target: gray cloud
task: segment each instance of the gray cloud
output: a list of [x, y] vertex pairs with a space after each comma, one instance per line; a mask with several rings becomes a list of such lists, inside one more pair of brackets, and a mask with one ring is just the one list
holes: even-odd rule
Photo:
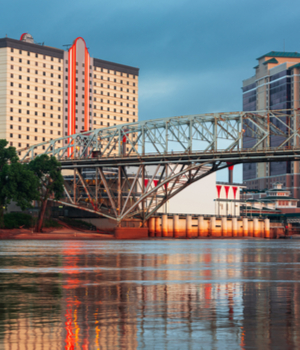
[[45, 42], [46, 45], [63, 48], [63, 44], [70, 44], [78, 36], [82, 36], [86, 41], [92, 56], [125, 64], [140, 67], [139, 92], [139, 115], [141, 120], [189, 114], [240, 110], [242, 106], [241, 88], [243, 79], [250, 77], [254, 72], [252, 67], [256, 65], [256, 58], [272, 50], [283, 50], [284, 40], [286, 51], [299, 51], [298, 36], [299, 29], [298, 10], [298, 2], [291, 0], [284, 1], [230, 0], [199, 1], [193, 0], [154, 0], [150, 1], [132, 0], [113, 0], [109, 2], [96, 0], [76, 1], [38, 1], [30, 0], [22, 3], [13, 0], [3, 4], [0, 16], [2, 38], [7, 33], [9, 37], [18, 38], [24, 32], [30, 32], [37, 42]]

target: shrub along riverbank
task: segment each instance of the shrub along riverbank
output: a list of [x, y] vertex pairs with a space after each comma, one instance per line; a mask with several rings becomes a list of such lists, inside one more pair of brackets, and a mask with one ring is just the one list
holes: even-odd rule
[[[5, 229], [26, 228], [30, 228], [35, 227], [37, 222], [37, 218], [25, 213], [19, 212], [12, 212], [14, 213], [10, 213], [4, 214], [4, 227]], [[57, 228], [62, 226], [55, 220], [51, 219], [50, 219], [44, 219], [43, 223], [43, 227], [48, 228], [46, 227], [50, 227]]]

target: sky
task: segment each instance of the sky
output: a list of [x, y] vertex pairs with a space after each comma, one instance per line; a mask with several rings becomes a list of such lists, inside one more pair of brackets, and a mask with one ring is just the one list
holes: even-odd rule
[[[140, 68], [139, 81], [139, 120], [143, 120], [201, 113], [237, 111], [242, 110], [242, 80], [253, 76], [257, 58], [271, 51], [300, 51], [299, 32], [299, 1], [288, 0], [282, 1], [250, 0], [213, 0], [209, 1], [197, 0], [113, 0], [109, 1], [95, 0], [59, 0], [46, 1], [28, 0], [24, 2], [11, 0], [1, 4], [0, 19], [0, 37], [19, 39], [22, 33], [27, 32], [31, 34], [36, 42], [63, 49], [65, 44], [71, 44], [77, 36], [84, 37], [92, 57]], [[234, 173], [234, 181], [242, 181], [240, 165]], [[222, 181], [227, 180], [227, 172], [223, 172], [217, 176]]]

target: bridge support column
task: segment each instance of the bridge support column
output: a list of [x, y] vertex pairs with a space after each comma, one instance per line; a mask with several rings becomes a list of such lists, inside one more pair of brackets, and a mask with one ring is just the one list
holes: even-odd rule
[[201, 237], [207, 237], [208, 233], [207, 231], [206, 222], [205, 223], [204, 218], [203, 216], [199, 216], [198, 219], [198, 236]]
[[253, 231], [254, 227], [253, 226], [253, 220], [249, 220], [248, 218], [248, 235], [249, 237], [253, 237], [254, 236]]
[[264, 237], [266, 238], [274, 238], [272, 237], [271, 237], [270, 228], [270, 219], [266, 219], [264, 220], [265, 224], [265, 228]]
[[173, 226], [174, 222], [173, 223], [173, 218], [168, 218], [168, 237], [174, 237], [174, 230]]
[[148, 222], [149, 228], [149, 236], [151, 237], [155, 237], [155, 218], [153, 217], [152, 216], [149, 220], [149, 224]]
[[233, 237], [237, 237], [238, 235], [238, 226], [237, 219], [238, 218], [234, 217], [232, 219], [232, 235]]
[[243, 218], [243, 236], [246, 237], [248, 236], [248, 220], [247, 218]]
[[221, 227], [222, 235], [223, 237], [227, 237], [228, 235], [227, 219], [227, 217], [222, 217], [221, 220]]
[[260, 227], [258, 218], [254, 218], [253, 221], [253, 229], [254, 237], [261, 237]]
[[163, 214], [162, 217], [162, 236], [164, 237], [168, 237], [168, 216], [167, 214]]
[[187, 238], [191, 238], [193, 237], [192, 232], [192, 217], [191, 215], [187, 215], [186, 220], [186, 234]]
[[217, 217], [211, 217], [210, 220], [210, 236], [214, 237], [216, 232], [215, 233], [216, 218]]
[[174, 215], [173, 218], [173, 224], [174, 234], [174, 238], [176, 238], [180, 237], [180, 230], [179, 221], [179, 217], [178, 215]]
[[156, 217], [155, 220], [155, 235], [156, 237], [160, 237], [162, 236], [162, 232], [161, 217]]

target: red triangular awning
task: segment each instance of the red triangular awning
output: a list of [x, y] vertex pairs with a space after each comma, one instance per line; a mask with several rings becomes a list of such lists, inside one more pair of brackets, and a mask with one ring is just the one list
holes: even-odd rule
[[231, 186], [224, 186], [226, 195], [227, 200], [228, 199], [228, 195], [230, 187]]

